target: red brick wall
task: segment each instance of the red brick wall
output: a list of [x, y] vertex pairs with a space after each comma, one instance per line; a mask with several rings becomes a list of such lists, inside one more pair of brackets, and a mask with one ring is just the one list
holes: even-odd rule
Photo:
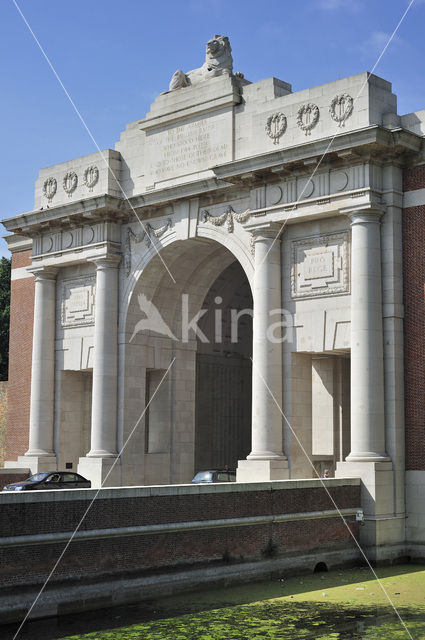
[[[299, 554], [317, 551], [334, 551], [354, 548], [354, 543], [348, 530], [340, 518], [330, 518], [273, 524], [235, 527], [224, 527], [194, 531], [102, 539], [73, 541], [49, 582], [54, 583], [63, 580], [89, 580], [115, 576], [149, 575], [162, 568], [166, 570], [200, 566], [213, 562], [258, 560], [268, 556], [268, 550], [272, 544], [275, 553], [281, 555], [286, 553]], [[1, 568], [0, 587], [39, 584], [44, 581], [64, 548], [64, 542], [57, 544], [26, 546], [0, 549]], [[353, 533], [357, 534], [358, 527], [352, 516], [349, 520]]]
[[[16, 460], [19, 455], [23, 455], [28, 449], [31, 368], [32, 356], [33, 311], [34, 303], [34, 279], [30, 277], [11, 281], [10, 328], [9, 363], [8, 401], [8, 421], [6, 455], [6, 459], [10, 461]], [[12, 269], [31, 265], [31, 249], [12, 254]]]
[[25, 472], [20, 472], [0, 473], [0, 491], [8, 484], [19, 482], [25, 480], [29, 477], [29, 473], [24, 471]]
[[[182, 531], [154, 532], [145, 535], [117, 536], [104, 538], [100, 535], [88, 540], [73, 540], [50, 582], [80, 579], [87, 580], [147, 574], [163, 569], [175, 571], [180, 568], [202, 566], [208, 563], [263, 559], [271, 554], [295, 556], [304, 553], [354, 549], [355, 543], [340, 516], [280, 522], [251, 523], [244, 526], [224, 526]], [[79, 529], [88, 530], [249, 517], [335, 509], [323, 487], [310, 487], [305, 488], [262, 490], [240, 488], [230, 491], [220, 488], [186, 488], [178, 495], [137, 495], [137, 488], [132, 497], [121, 497], [128, 489], [102, 490]], [[64, 547], [64, 542], [19, 544], [19, 536], [25, 535], [74, 531], [95, 492], [89, 490], [82, 499], [81, 492], [66, 495], [65, 500], [55, 500], [39, 494], [30, 502], [24, 499], [30, 496], [2, 493], [1, 502], [0, 537], [17, 536], [16, 545], [0, 548], [0, 587], [42, 584]], [[338, 507], [357, 509], [360, 505], [360, 483], [333, 487], [330, 480], [328, 488]], [[354, 515], [345, 517], [352, 532], [358, 536], [358, 526]], [[115, 497], [102, 499], [102, 491], [113, 492]]]
[[410, 191], [425, 188], [425, 164], [405, 169], [403, 173], [403, 191]]
[[[425, 205], [403, 209], [403, 269], [405, 314], [404, 329], [405, 369], [405, 411], [406, 433], [406, 470], [425, 470]], [[425, 165], [404, 170], [404, 190], [408, 191], [425, 188]]]

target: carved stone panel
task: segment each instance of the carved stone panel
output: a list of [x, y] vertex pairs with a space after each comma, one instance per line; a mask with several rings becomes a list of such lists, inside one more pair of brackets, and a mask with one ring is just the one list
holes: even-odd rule
[[350, 233], [346, 232], [316, 236], [292, 241], [291, 289], [292, 297], [299, 298], [325, 296], [350, 292], [349, 253]]
[[94, 324], [95, 314], [95, 289], [96, 277], [92, 275], [62, 281], [62, 288], [61, 319], [61, 325], [63, 328], [72, 327], [85, 326]]
[[179, 176], [193, 174], [210, 168], [218, 164], [232, 160], [232, 143], [233, 120], [231, 109], [223, 113], [216, 113], [200, 119], [171, 126], [148, 133], [146, 140], [146, 155], [150, 160], [150, 167], [147, 174], [148, 179], [152, 184]]

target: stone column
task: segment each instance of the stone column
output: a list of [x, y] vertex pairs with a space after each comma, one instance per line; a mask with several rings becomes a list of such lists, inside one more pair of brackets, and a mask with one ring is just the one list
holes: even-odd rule
[[385, 444], [384, 387], [383, 358], [383, 333], [381, 267], [380, 222], [382, 210], [364, 209], [348, 212], [351, 222], [352, 232], [351, 299], [351, 451], [346, 461], [357, 462], [361, 461], [372, 462], [388, 461]]
[[[116, 255], [92, 260], [96, 266], [96, 287], [94, 345], [92, 400], [91, 435], [91, 448], [84, 458], [80, 458], [78, 470], [92, 481], [92, 486], [98, 486], [102, 485], [117, 455], [117, 411], [118, 319], [118, 266], [120, 258]], [[119, 469], [117, 464], [106, 483], [108, 486], [119, 483], [118, 476]]]
[[41, 457], [46, 457], [45, 463], [50, 467], [52, 466], [52, 459], [55, 455], [53, 448], [53, 431], [54, 413], [55, 329], [56, 285], [57, 269], [49, 267], [31, 268], [35, 278], [35, 291], [31, 383], [30, 418], [29, 449], [24, 456], [35, 458], [33, 462], [28, 461], [32, 472], [43, 470], [44, 462], [36, 460]]
[[95, 260], [96, 268], [96, 292], [95, 315], [94, 350], [92, 402], [91, 449], [87, 456], [92, 457], [115, 457], [117, 453], [117, 347], [118, 309], [118, 260], [114, 257]]
[[282, 322], [277, 312], [271, 315], [272, 311], [281, 309], [281, 243], [278, 237], [279, 227], [268, 225], [253, 230], [255, 253], [255, 267], [253, 287], [253, 312], [252, 415], [252, 450], [245, 461], [239, 461], [237, 477], [239, 481], [262, 481], [287, 478], [288, 464], [282, 450], [283, 431], [282, 426], [282, 352], [281, 329], [277, 325], [273, 331], [273, 326]]
[[394, 505], [394, 483], [392, 463], [386, 452], [385, 435], [382, 292], [381, 269], [381, 234], [380, 221], [383, 211], [377, 204], [359, 209], [351, 209], [343, 211], [350, 217], [352, 230], [351, 311], [351, 450], [345, 462], [337, 462], [336, 477], [356, 477], [361, 479], [361, 502], [365, 516], [365, 525], [360, 532], [360, 541], [368, 551], [368, 556], [377, 561], [384, 558], [394, 540], [392, 532]]

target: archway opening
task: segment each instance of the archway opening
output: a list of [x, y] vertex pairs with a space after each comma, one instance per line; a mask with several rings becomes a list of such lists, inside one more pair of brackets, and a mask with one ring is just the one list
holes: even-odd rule
[[[124, 349], [122, 395], [122, 436], [124, 440], [133, 423], [140, 421], [140, 428], [132, 437], [132, 447], [123, 452], [123, 482], [129, 484], [169, 484], [190, 482], [197, 470], [208, 468], [235, 467], [238, 459], [244, 458], [250, 452], [251, 436], [251, 387], [252, 299], [249, 281], [243, 268], [230, 250], [212, 239], [203, 238], [172, 242], [161, 250], [161, 256], [175, 280], [174, 284], [160, 260], [160, 256], [152, 253], [136, 274], [137, 279], [132, 290], [122, 335]], [[146, 315], [155, 321], [146, 324]]]

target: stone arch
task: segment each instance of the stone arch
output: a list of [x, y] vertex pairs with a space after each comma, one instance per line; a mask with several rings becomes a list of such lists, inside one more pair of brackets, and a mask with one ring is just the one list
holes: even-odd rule
[[[194, 469], [194, 414], [197, 341], [193, 331], [186, 337], [182, 321], [184, 304], [188, 318], [192, 319], [200, 310], [210, 288], [224, 270], [237, 260], [234, 253], [223, 244], [205, 236], [163, 243], [160, 254], [174, 278], [174, 283], [152, 246], [143, 256], [136, 271], [139, 277], [133, 277], [132, 288], [128, 287], [124, 294], [127, 304], [121, 315], [120, 338], [119, 438], [124, 442], [133, 426], [140, 420], [141, 428], [132, 438], [132, 447], [123, 453], [124, 484], [142, 483], [147, 484], [182, 482], [189, 481]], [[158, 381], [174, 357], [175, 362], [168, 386], [162, 401], [162, 409], [169, 405], [174, 415], [158, 420], [175, 425], [175, 432], [163, 439], [159, 438], [152, 446], [154, 450], [150, 451], [149, 431], [147, 425], [149, 416], [141, 417], [153, 384], [158, 385]], [[140, 331], [136, 330], [146, 316], [140, 306], [141, 296], [144, 302], [152, 303], [165, 324], [160, 331], [144, 324]], [[144, 450], [144, 469], [141, 470], [141, 454]], [[242, 264], [243, 278], [248, 274]], [[249, 261], [245, 255], [244, 264], [249, 267]]]
[[[134, 291], [137, 287], [137, 283], [146, 269], [152, 261], [158, 261], [164, 270], [164, 283], [168, 279], [172, 284], [172, 279], [167, 272], [166, 268], [161, 262], [158, 254], [167, 257], [168, 247], [173, 246], [173, 254], [177, 250], [177, 255], [184, 251], [190, 250], [190, 242], [201, 240], [207, 241], [213, 247], [217, 245], [221, 246], [228, 250], [241, 265], [252, 288], [254, 272], [253, 252], [246, 238], [237, 233], [230, 234], [221, 229], [206, 223], [197, 226], [196, 236], [188, 238], [179, 238], [174, 227], [159, 240], [155, 240], [145, 249], [136, 266], [124, 284], [121, 297], [121, 310], [120, 325], [121, 329], [125, 326], [128, 311]], [[167, 260], [163, 257], [164, 261], [167, 265]]]

